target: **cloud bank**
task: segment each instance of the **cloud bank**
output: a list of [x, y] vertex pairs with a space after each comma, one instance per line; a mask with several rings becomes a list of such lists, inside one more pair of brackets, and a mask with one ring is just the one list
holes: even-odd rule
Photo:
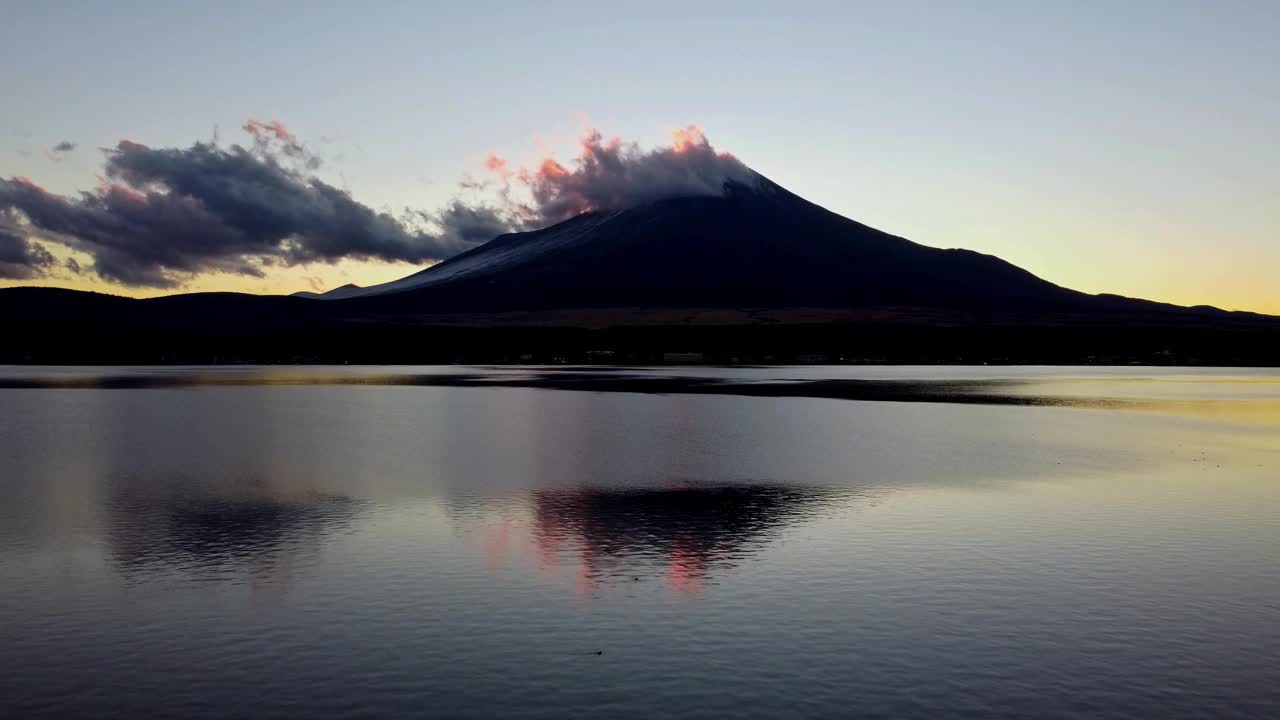
[[576, 157], [564, 164], [549, 156], [533, 167], [514, 168], [495, 154], [486, 158], [486, 180], [464, 180], [461, 188], [483, 191], [487, 200], [454, 200], [437, 210], [406, 210], [400, 217], [374, 210], [315, 176], [322, 161], [280, 123], [251, 120], [242, 127], [251, 140], [246, 146], [198, 142], [187, 148], [153, 148], [127, 139], [106, 150], [103, 172], [97, 189], [70, 197], [51, 193], [25, 177], [0, 178], [0, 277], [28, 279], [47, 274], [55, 264], [47, 249], [27, 239], [32, 235], [89, 256], [93, 265], [83, 268], [72, 258], [62, 265], [72, 272], [91, 272], [105, 280], [127, 286], [171, 288], [201, 273], [226, 273], [262, 277], [273, 267], [335, 262], [345, 259], [425, 263], [444, 259], [510, 231], [539, 228], [584, 212], [618, 210], [669, 197], [721, 194], [726, 180], [748, 180], [753, 173], [732, 155], [716, 151], [696, 125], [674, 131], [671, 146], [648, 150], [590, 129], [583, 133]]

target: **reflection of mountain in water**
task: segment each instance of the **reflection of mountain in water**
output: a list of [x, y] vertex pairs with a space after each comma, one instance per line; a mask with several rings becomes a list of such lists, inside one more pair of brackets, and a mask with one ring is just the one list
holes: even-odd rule
[[107, 505], [109, 516], [108, 537], [113, 558], [125, 572], [172, 571], [214, 572], [244, 570], [271, 575], [280, 573], [327, 535], [348, 526], [359, 510], [359, 502], [342, 496], [310, 492], [294, 496], [274, 494], [261, 485], [215, 496], [206, 490], [172, 486], [152, 493], [135, 488], [120, 490]]
[[489, 526], [487, 551], [505, 555], [514, 537], [529, 544], [543, 566], [572, 566], [581, 593], [619, 582], [633, 582], [661, 575], [673, 590], [697, 593], [715, 576], [751, 558], [788, 526], [829, 512], [834, 502], [848, 494], [848, 490], [771, 486], [738, 485], [710, 487], [695, 486], [639, 490], [583, 489], [535, 492], [528, 501], [528, 537], [518, 538], [520, 526], [508, 512]]

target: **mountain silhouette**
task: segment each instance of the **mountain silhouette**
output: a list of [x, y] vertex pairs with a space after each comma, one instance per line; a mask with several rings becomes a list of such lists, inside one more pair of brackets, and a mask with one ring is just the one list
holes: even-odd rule
[[352, 301], [362, 309], [455, 311], [643, 307], [755, 308], [908, 306], [987, 309], [1012, 306], [1065, 309], [1087, 302], [1088, 296], [1058, 287], [998, 258], [970, 251], [931, 248], [877, 230], [812, 204], [759, 175], [752, 184], [726, 181], [723, 196], [671, 198], [616, 212], [587, 212], [546, 229], [506, 235], [396, 282], [359, 290], [349, 285], [317, 297]]
[[0, 362], [205, 362], [212, 361], [435, 362], [591, 359], [651, 361], [670, 351], [692, 352], [708, 359], [782, 361], [799, 356], [889, 362], [1177, 362], [1197, 364], [1280, 364], [1280, 318], [1201, 307], [1189, 308], [1111, 295], [1090, 295], [1055, 285], [1001, 259], [969, 250], [932, 248], [886, 233], [828, 211], [757, 175], [747, 181], [726, 181], [720, 196], [672, 197], [613, 212], [587, 212], [541, 230], [507, 234], [400, 280], [367, 288], [348, 285], [323, 294], [263, 297], [229, 293], [197, 293], [137, 301], [92, 293], [33, 288], [0, 289], [0, 311], [11, 340], [0, 347]]

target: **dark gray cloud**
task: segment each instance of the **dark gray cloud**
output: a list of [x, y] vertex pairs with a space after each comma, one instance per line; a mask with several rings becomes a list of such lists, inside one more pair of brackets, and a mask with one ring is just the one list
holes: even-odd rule
[[438, 230], [437, 236], [441, 244], [453, 250], [453, 255], [492, 239], [498, 235], [517, 229], [521, 224], [505, 210], [492, 205], [482, 204], [471, 204], [455, 199], [438, 211], [417, 213], [424, 221]]
[[0, 228], [0, 279], [31, 279], [43, 276], [55, 265], [55, 259], [49, 251], [39, 244], [20, 234]]
[[63, 141], [58, 143], [51, 148], [51, 152], [56, 154], [61, 153], [68, 153], [74, 151], [77, 147], [76, 143], [68, 141]]
[[421, 263], [442, 259], [493, 237], [491, 230], [506, 227], [491, 209], [450, 207], [439, 213], [415, 213], [401, 219], [372, 209], [309, 173], [318, 162], [277, 123], [246, 126], [255, 139], [253, 148], [197, 143], [188, 148], [153, 148], [126, 140], [106, 152], [104, 183], [96, 190], [73, 197], [55, 195], [24, 178], [0, 179], [0, 227], [28, 227], [46, 238], [92, 256], [94, 273], [107, 280], [131, 286], [174, 287], [198, 272], [225, 272], [262, 277], [269, 266], [335, 262], [343, 258]]

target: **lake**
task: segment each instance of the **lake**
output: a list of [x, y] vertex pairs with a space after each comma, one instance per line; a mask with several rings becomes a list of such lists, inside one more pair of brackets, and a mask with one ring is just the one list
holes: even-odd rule
[[599, 718], [844, 717], [1276, 717], [1280, 702], [1280, 371], [1247, 369], [862, 367], [757, 368], [406, 367], [0, 368], [0, 717], [368, 718], [433, 717]]

